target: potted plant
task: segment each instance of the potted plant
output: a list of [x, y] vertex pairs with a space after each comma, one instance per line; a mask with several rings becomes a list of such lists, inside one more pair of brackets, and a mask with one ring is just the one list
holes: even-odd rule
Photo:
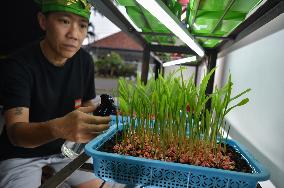
[[[158, 79], [150, 79], [146, 86], [139, 80], [134, 84], [123, 79], [119, 79], [119, 103], [121, 116], [115, 116], [115, 125], [105, 134], [98, 137], [86, 145], [86, 152], [93, 157], [95, 173], [100, 177], [107, 180], [130, 184], [138, 184], [161, 187], [255, 187], [258, 181], [267, 179], [269, 175], [262, 165], [257, 162], [245, 148], [235, 141], [228, 139], [229, 127], [225, 127], [224, 118], [234, 108], [246, 104], [250, 99], [245, 98], [231, 105], [251, 89], [247, 89], [232, 98], [231, 93], [233, 84], [229, 75], [227, 83], [222, 89], [216, 89], [211, 95], [206, 95], [205, 91], [209, 80], [215, 69], [208, 73], [203, 79], [199, 87], [194, 85], [193, 76], [189, 81], [185, 82], [180, 68], [180, 78], [176, 78], [173, 73], [165, 79], [160, 74]], [[212, 108], [206, 107], [209, 102]]]

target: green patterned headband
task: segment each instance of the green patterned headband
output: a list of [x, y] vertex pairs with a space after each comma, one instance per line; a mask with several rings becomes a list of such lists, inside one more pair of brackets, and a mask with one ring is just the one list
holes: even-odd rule
[[86, 1], [88, 0], [35, 0], [40, 6], [43, 13], [55, 11], [59, 11], [70, 12], [83, 17], [89, 20], [90, 15], [90, 11], [91, 5]]

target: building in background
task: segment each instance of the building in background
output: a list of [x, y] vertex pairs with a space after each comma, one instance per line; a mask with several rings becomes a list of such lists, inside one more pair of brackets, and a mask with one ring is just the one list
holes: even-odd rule
[[97, 59], [101, 58], [111, 53], [111, 52], [115, 52], [119, 54], [126, 63], [142, 63], [143, 53], [143, 48], [136, 42], [126, 34], [121, 31], [96, 41], [88, 47], [89, 52], [94, 55]]

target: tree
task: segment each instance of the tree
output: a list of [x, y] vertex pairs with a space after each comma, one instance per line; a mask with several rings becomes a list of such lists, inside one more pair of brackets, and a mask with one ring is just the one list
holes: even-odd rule
[[110, 54], [106, 55], [106, 56], [99, 59], [98, 60], [95, 64], [96, 66], [96, 70], [98, 70], [99, 75], [108, 76], [112, 76], [110, 77], [117, 76], [119, 75], [118, 71], [122, 66], [123, 63], [124, 65], [124, 60], [122, 59], [118, 53], [112, 52]]
[[136, 69], [137, 67], [133, 64], [126, 64], [119, 54], [115, 52], [111, 52], [111, 53], [103, 57], [98, 59], [99, 60], [95, 62], [95, 64], [98, 75], [103, 76], [117, 77], [121, 76], [128, 77], [135, 76], [136, 74]]

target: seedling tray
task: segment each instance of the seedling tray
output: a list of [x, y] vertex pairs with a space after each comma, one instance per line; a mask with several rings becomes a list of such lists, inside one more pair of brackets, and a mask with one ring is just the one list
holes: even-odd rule
[[118, 154], [99, 151], [99, 148], [107, 141], [115, 135], [117, 131], [122, 129], [122, 125], [120, 122], [117, 127], [115, 122], [115, 118], [113, 117], [112, 125], [107, 132], [99, 136], [90, 142], [85, 147], [85, 152], [93, 158], [94, 172], [97, 176], [107, 181], [117, 182], [127, 184], [143, 185], [145, 187], [185, 187], [204, 188], [202, 187], [211, 188], [251, 188], [256, 187], [258, 181], [263, 181], [269, 179], [269, 173], [247, 150], [243, 145], [233, 140], [228, 140], [227, 144], [231, 145], [236, 150], [241, 153], [253, 170], [253, 173], [248, 173], [225, 170], [191, 165], [171, 162], [167, 162], [136, 157], [121, 155]]

